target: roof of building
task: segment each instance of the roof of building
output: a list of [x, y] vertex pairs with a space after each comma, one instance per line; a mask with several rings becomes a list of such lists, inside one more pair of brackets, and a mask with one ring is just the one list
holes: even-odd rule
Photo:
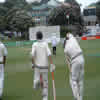
[[31, 9], [36, 10], [42, 10], [46, 8], [48, 8], [52, 7], [46, 4], [41, 4], [43, 5], [35, 6]]
[[43, 4], [36, 6], [38, 5], [34, 6], [33, 7], [32, 9], [35, 10], [42, 10], [48, 8], [54, 8], [61, 5], [62, 3], [55, 0], [51, 0], [46, 3], [43, 3]]
[[53, 8], [57, 7], [49, 4], [42, 4], [38, 6], [35, 6], [31, 9], [34, 10], [42, 10], [48, 8]]

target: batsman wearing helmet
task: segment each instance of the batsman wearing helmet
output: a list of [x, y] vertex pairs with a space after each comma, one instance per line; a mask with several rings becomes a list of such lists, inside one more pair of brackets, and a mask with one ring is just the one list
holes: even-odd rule
[[0, 100], [2, 100], [3, 89], [4, 77], [4, 69], [6, 61], [7, 51], [7, 50], [3, 43], [1, 41], [0, 44]]
[[70, 83], [72, 90], [74, 98], [74, 100], [83, 100], [83, 86], [84, 72], [84, 59], [83, 55], [82, 50], [79, 45], [77, 40], [76, 39], [71, 33], [67, 33], [66, 38], [66, 40], [64, 52], [66, 57], [66, 62], [67, 60], [68, 67], [70, 71]]
[[41, 33], [40, 31], [36, 33], [37, 42], [35, 43], [33, 43], [32, 48], [32, 67], [34, 70], [34, 82], [33, 80], [34, 84], [34, 88], [36, 89], [40, 87], [42, 88], [42, 94], [43, 100], [48, 100], [48, 65], [49, 67], [48, 61], [48, 57], [49, 59], [51, 64], [50, 68], [51, 72], [55, 70], [55, 67], [52, 62], [51, 56], [51, 52], [49, 48], [47, 43], [44, 41], [43, 40], [43, 36], [42, 31]]

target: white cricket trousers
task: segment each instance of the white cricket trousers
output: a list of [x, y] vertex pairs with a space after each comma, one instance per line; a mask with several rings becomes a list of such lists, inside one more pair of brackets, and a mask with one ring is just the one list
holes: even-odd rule
[[0, 64], [0, 96], [1, 98], [3, 93], [3, 89], [4, 77], [4, 65], [2, 64]]
[[[46, 69], [42, 69], [36, 68], [34, 70], [34, 81], [33, 79], [34, 85], [35, 90], [36, 89], [40, 87], [42, 81], [43, 85], [42, 83], [43, 86], [42, 87], [42, 94], [43, 100], [48, 100], [48, 69], [44, 70]], [[41, 77], [42, 77], [42, 78], [41, 79]]]
[[83, 100], [83, 87], [84, 73], [84, 59], [83, 55], [81, 55], [79, 56], [72, 61], [71, 68], [70, 79], [70, 83], [72, 90], [74, 98], [74, 100]]

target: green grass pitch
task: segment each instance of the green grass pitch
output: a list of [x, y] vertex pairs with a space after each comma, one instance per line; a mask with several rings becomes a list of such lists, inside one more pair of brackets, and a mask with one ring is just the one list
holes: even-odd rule
[[[33, 72], [31, 68], [31, 61], [30, 52], [31, 46], [26, 46], [22, 47], [8, 47], [8, 52], [7, 63], [5, 69], [5, 76], [4, 89], [3, 100], [42, 100], [41, 94], [41, 90], [35, 91], [36, 90], [32, 89], [33, 85]], [[82, 49], [83, 49], [85, 60], [85, 72], [84, 91], [84, 100], [100, 100], [100, 40], [90, 40], [88, 41], [81, 41], [80, 44]], [[73, 100], [72, 93], [69, 83], [69, 72], [67, 68], [67, 66], [64, 61], [64, 55], [62, 45], [59, 45], [57, 48], [57, 57], [53, 56], [53, 60], [56, 65], [55, 78], [56, 92], [57, 96], [57, 100]], [[49, 73], [49, 100], [53, 100], [52, 91], [52, 84], [51, 73]]]

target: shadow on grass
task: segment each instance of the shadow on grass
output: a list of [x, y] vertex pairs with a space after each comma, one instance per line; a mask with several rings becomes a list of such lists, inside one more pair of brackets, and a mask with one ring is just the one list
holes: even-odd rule
[[25, 97], [22, 96], [10, 95], [11, 96], [5, 95], [3, 96], [3, 100], [21, 100]]

